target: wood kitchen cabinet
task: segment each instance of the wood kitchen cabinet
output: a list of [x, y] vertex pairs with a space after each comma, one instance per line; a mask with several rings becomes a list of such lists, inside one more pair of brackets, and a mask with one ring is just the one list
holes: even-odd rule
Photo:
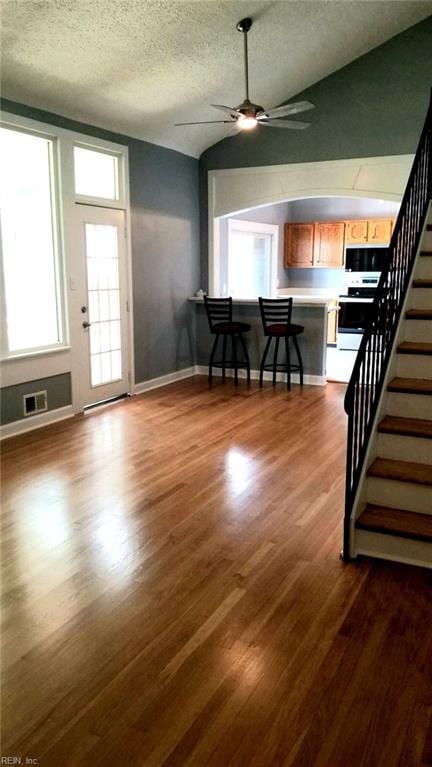
[[295, 223], [285, 224], [285, 236], [284, 267], [309, 268], [335, 268], [344, 267], [345, 245], [388, 245], [390, 241], [394, 222], [392, 219], [365, 219], [360, 220]]
[[345, 222], [346, 226], [345, 231], [345, 242], [348, 244], [363, 244], [367, 243], [368, 235], [368, 220], [352, 220]]
[[344, 263], [344, 244], [345, 222], [324, 222], [314, 224], [314, 267], [341, 267]]
[[391, 237], [393, 225], [393, 221], [390, 219], [374, 219], [368, 221], [368, 244], [389, 244]]
[[345, 239], [345, 243], [350, 245], [359, 244], [369, 244], [386, 245], [390, 242], [394, 221], [391, 219], [371, 219], [367, 220], [354, 220], [346, 221]]
[[303, 268], [313, 266], [314, 250], [314, 223], [301, 223], [299, 224], [285, 224], [285, 231], [284, 268], [292, 267]]
[[345, 224], [341, 222], [325, 222], [321, 223], [299, 223], [285, 225], [285, 245], [284, 264], [285, 268], [292, 267], [300, 268], [323, 267], [342, 267], [344, 262], [344, 232]]

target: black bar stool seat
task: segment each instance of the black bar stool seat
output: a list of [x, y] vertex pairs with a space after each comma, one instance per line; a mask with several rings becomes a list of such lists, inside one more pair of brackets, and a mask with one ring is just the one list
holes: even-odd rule
[[277, 336], [281, 337], [298, 335], [304, 331], [304, 326], [293, 324], [283, 324], [276, 323], [267, 326], [267, 332], [265, 335]]
[[[238, 369], [245, 368], [247, 372], [247, 381], [250, 382], [250, 363], [246, 344], [243, 335], [251, 329], [251, 324], [233, 321], [232, 312], [232, 298], [211, 298], [204, 296], [205, 305], [211, 334], [216, 336], [210, 356], [208, 378], [211, 383], [213, 367], [222, 368], [222, 379], [225, 380], [226, 369], [234, 369], [235, 384], [238, 385]], [[223, 340], [221, 360], [215, 361], [216, 350], [221, 336]], [[226, 358], [227, 337], [231, 339], [232, 353], [232, 361]], [[243, 351], [244, 359], [238, 359], [237, 350], [237, 339], [239, 340]]]
[[240, 322], [223, 322], [217, 323], [213, 326], [214, 331], [219, 334], [227, 334], [225, 335], [237, 334], [250, 331], [251, 327], [249, 324]]
[[[287, 389], [291, 389], [291, 371], [299, 371], [300, 385], [303, 385], [303, 364], [297, 338], [304, 330], [303, 326], [291, 322], [292, 308], [292, 298], [280, 299], [265, 299], [260, 296], [259, 300], [264, 336], [268, 338], [260, 366], [260, 387], [263, 383], [264, 371], [268, 370], [272, 372], [273, 385], [275, 385], [277, 372], [287, 372]], [[281, 337], [285, 343], [286, 359], [285, 363], [278, 363], [278, 351]], [[291, 364], [289, 343], [291, 338], [296, 351], [298, 361], [298, 365]], [[273, 338], [275, 343], [274, 348], [273, 363], [266, 364], [267, 355]]]

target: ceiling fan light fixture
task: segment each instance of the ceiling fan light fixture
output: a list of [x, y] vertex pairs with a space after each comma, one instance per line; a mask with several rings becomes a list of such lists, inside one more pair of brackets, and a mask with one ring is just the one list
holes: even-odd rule
[[199, 125], [217, 123], [236, 125], [240, 130], [251, 131], [258, 125], [266, 127], [302, 130], [310, 126], [310, 123], [281, 119], [314, 108], [313, 104], [307, 101], [292, 103], [266, 109], [259, 105], [252, 102], [249, 98], [249, 76], [248, 53], [248, 41], [247, 36], [252, 26], [252, 19], [248, 17], [239, 21], [236, 26], [237, 30], [243, 34], [244, 42], [244, 64], [245, 86], [245, 97], [242, 103], [236, 107], [217, 104], [210, 105], [226, 114], [230, 119], [218, 120], [195, 121], [184, 123], [177, 123], [177, 125]]
[[245, 130], [251, 130], [255, 128], [257, 126], [258, 122], [256, 118], [252, 116], [246, 116], [238, 119], [237, 124], [240, 129]]

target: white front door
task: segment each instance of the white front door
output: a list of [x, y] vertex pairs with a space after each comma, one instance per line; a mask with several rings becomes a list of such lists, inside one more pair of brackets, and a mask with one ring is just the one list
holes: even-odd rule
[[75, 271], [72, 328], [73, 355], [75, 360], [73, 381], [74, 399], [81, 408], [128, 393], [130, 388], [128, 343], [129, 339], [126, 244], [125, 233], [125, 211], [76, 204], [77, 224], [77, 262]]

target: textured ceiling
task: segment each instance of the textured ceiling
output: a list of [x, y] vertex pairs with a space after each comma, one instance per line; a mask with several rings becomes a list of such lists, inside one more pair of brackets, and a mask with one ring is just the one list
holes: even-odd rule
[[173, 127], [175, 121], [220, 119], [221, 114], [211, 108], [210, 103], [236, 105], [243, 100], [242, 37], [235, 29], [236, 21], [247, 15], [253, 16], [254, 25], [249, 36], [251, 99], [268, 107], [278, 104], [429, 15], [432, 9], [432, 3], [413, 0], [249, 0], [32, 0], [2, 0], [2, 95], [6, 98], [59, 113], [68, 117], [153, 142], [195, 156], [234, 130], [228, 126]]

